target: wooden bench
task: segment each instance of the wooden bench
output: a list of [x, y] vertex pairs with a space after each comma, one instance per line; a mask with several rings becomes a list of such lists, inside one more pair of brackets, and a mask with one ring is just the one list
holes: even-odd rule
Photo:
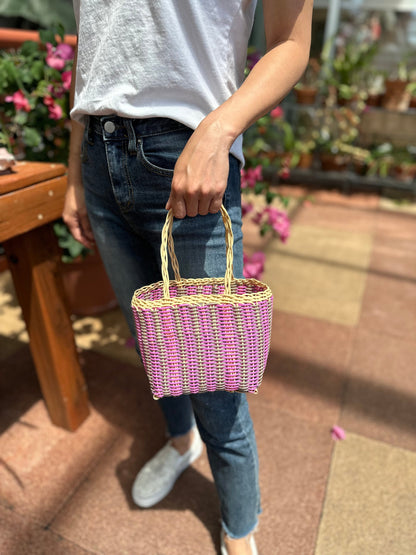
[[66, 186], [66, 169], [65, 165], [36, 162], [22, 162], [15, 165], [13, 173], [0, 176], [0, 241], [4, 247], [15, 288], [29, 335], [31, 351], [44, 399], [53, 423], [69, 430], [75, 430], [89, 414], [87, 389], [78, 359], [71, 322], [61, 278], [58, 271], [60, 255], [59, 248], [50, 222], [60, 217], [63, 209]]

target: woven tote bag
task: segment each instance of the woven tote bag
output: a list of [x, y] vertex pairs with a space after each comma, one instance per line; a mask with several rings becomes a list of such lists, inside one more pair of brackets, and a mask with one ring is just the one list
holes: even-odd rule
[[[172, 236], [173, 213], [169, 211], [162, 231], [161, 246], [162, 281], [140, 288], [134, 292], [131, 305], [135, 321], [140, 352], [154, 398], [220, 390], [256, 393], [262, 379], [268, 356], [271, 333], [273, 298], [270, 288], [265, 284], [255, 279], [236, 279], [233, 275], [233, 236], [230, 217], [223, 205], [221, 211], [225, 229], [227, 266], [224, 278], [181, 279]], [[169, 281], [168, 264], [168, 249], [170, 256], [175, 279]]]

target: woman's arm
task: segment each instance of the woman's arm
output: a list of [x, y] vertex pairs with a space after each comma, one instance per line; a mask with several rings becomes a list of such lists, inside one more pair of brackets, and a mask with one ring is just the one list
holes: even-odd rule
[[310, 47], [313, 0], [263, 0], [267, 52], [254, 67], [240, 88], [225, 102], [203, 120], [189, 140], [175, 167], [170, 198], [165, 208], [172, 208], [176, 218], [219, 212], [227, 182], [229, 149], [236, 138], [258, 119], [277, 105], [290, 91], [300, 78], [308, 63]]
[[[88, 248], [94, 247], [94, 239], [87, 213], [82, 182], [81, 167], [81, 150], [84, 128], [81, 124], [74, 120], [71, 120], [70, 149], [68, 163], [68, 168], [67, 189], [63, 214], [63, 218], [75, 239]], [[72, 109], [74, 98], [77, 57], [77, 51], [76, 49], [73, 62], [71, 88], [70, 93], [70, 106]]]

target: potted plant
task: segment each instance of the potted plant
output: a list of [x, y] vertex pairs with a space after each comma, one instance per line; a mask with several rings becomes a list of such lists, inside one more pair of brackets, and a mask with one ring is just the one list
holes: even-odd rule
[[[64, 43], [64, 28], [59, 25], [51, 29], [39, 32], [40, 41], [25, 41], [20, 48], [0, 51], [0, 146], [6, 147], [18, 160], [43, 161], [66, 163], [68, 158], [70, 126], [69, 115], [69, 92], [71, 80], [71, 70], [74, 51], [70, 45]], [[101, 260], [98, 254], [91, 254], [79, 243], [74, 239], [63, 222], [58, 222], [53, 226], [66, 263], [62, 265], [62, 273], [79, 272], [84, 266], [86, 274], [92, 272], [92, 276], [86, 277], [84, 281], [93, 283], [93, 289], [85, 297], [84, 301], [90, 300], [94, 310], [114, 305], [114, 293], [111, 302], [107, 300], [108, 280]], [[81, 299], [80, 278], [70, 280], [64, 277], [64, 282], [73, 312], [83, 313], [86, 308], [77, 308]], [[77, 284], [76, 292], [70, 289], [71, 282]], [[100, 304], [102, 297], [106, 298], [104, 304]], [[98, 300], [94, 298], [94, 294], [98, 295]]]
[[371, 176], [388, 177], [391, 171], [394, 161], [392, 154], [393, 150], [393, 147], [391, 143], [381, 143], [383, 144], [376, 145], [370, 148], [370, 156], [368, 162], [367, 176]]
[[355, 141], [358, 135], [358, 126], [360, 122], [360, 116], [348, 106], [333, 108], [330, 106], [326, 106], [320, 110], [316, 114], [317, 121], [315, 126], [318, 130], [317, 144], [321, 166], [323, 171], [344, 171], [347, 167], [350, 160], [350, 153], [345, 150], [344, 145], [352, 145]]
[[[350, 36], [347, 40], [340, 37], [333, 37], [327, 41], [323, 48], [321, 57], [322, 63], [324, 81], [329, 86], [334, 86], [337, 91], [337, 99], [339, 105], [345, 105], [359, 98], [360, 89], [359, 85], [365, 72], [373, 59], [378, 49], [378, 45], [376, 41], [360, 41], [358, 37]], [[335, 45], [337, 49], [333, 60], [330, 56]]]
[[411, 95], [408, 89], [409, 82], [408, 77], [408, 70], [406, 61], [404, 58], [399, 64], [397, 70], [395, 70], [385, 82], [385, 91], [382, 100], [382, 106], [388, 110], [405, 111], [408, 109], [410, 102]]
[[315, 59], [311, 58], [305, 71], [300, 81], [295, 85], [294, 90], [295, 97], [298, 104], [311, 105], [315, 104], [317, 95], [318, 94], [321, 83], [319, 76], [320, 72], [320, 63]]
[[376, 70], [369, 70], [366, 74], [364, 78], [364, 87], [366, 94], [365, 102], [367, 106], [372, 106], [377, 107], [381, 106], [382, 99], [385, 88], [384, 81], [385, 83], [385, 77], [384, 73]]
[[411, 82], [407, 85], [407, 91], [410, 95], [409, 109], [410, 108], [416, 108], [416, 80]]
[[394, 161], [392, 167], [392, 173], [395, 178], [401, 181], [410, 182], [416, 179], [416, 147], [413, 147], [413, 153], [412, 151], [412, 147], [404, 147], [398, 148], [393, 149], [392, 155]]

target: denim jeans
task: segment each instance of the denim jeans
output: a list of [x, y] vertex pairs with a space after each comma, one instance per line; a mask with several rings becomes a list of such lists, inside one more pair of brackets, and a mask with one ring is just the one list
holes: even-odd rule
[[[161, 232], [166, 216], [165, 205], [169, 197], [175, 163], [193, 131], [175, 120], [160, 118], [136, 120], [112, 116], [90, 117], [85, 130], [82, 148], [82, 173], [88, 212], [96, 242], [120, 305], [134, 336], [135, 331], [130, 302], [135, 289], [161, 279], [160, 262], [160, 246]], [[210, 464], [219, 497], [223, 525], [227, 533], [234, 538], [243, 537], [256, 527], [260, 506], [257, 448], [251, 419], [245, 394], [223, 391], [164, 398], [158, 401], [165, 417], [169, 434], [173, 437], [187, 433], [196, 421], [201, 436], [206, 445]], [[174, 243], [182, 277], [219, 277], [225, 274], [226, 264], [224, 227], [220, 213], [175, 220], [173, 226]], [[223, 201], [232, 221], [234, 237], [234, 275], [241, 278], [243, 269], [239, 162], [230, 154], [230, 173]]]

